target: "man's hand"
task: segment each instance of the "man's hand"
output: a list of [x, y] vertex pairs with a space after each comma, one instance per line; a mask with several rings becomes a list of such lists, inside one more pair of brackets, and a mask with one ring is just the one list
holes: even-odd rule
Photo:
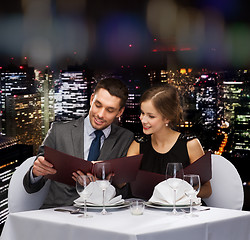
[[42, 156], [39, 156], [34, 163], [32, 172], [35, 177], [42, 176], [44, 176], [48, 174], [55, 174], [56, 172], [56, 170], [54, 169], [52, 164], [45, 160], [46, 159]]
[[[86, 175], [80, 171], [78, 170], [77, 172], [73, 172], [72, 175], [73, 180], [76, 181], [78, 176], [82, 175]], [[89, 182], [87, 183], [92, 182], [96, 181], [95, 177], [90, 173], [85, 174], [87, 175], [88, 176]]]

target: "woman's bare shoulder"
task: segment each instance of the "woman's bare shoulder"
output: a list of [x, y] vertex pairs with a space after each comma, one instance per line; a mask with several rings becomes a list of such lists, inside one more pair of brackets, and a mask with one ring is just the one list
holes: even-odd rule
[[200, 158], [200, 157], [204, 155], [204, 151], [202, 146], [199, 140], [197, 139], [199, 138], [193, 138], [193, 139], [187, 142], [187, 147], [190, 160], [191, 163], [195, 161]]
[[140, 143], [138, 143], [138, 142], [134, 140], [131, 144], [128, 150], [127, 156], [129, 156], [138, 155], [140, 152]]

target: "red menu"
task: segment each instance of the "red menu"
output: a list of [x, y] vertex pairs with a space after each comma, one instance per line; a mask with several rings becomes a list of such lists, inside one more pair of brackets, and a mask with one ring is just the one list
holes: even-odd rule
[[[84, 173], [93, 173], [95, 167], [98, 167], [98, 162], [92, 162], [81, 159], [64, 153], [46, 146], [44, 146], [45, 155], [44, 156], [46, 160], [53, 164], [53, 167], [57, 170], [57, 174], [50, 174], [45, 176], [52, 180], [64, 183], [70, 185], [75, 185], [75, 181], [72, 178], [72, 173], [80, 169]], [[104, 162], [109, 162], [111, 165], [112, 171], [114, 174], [112, 181], [115, 185], [120, 184], [126, 182], [130, 182], [135, 180], [141, 163], [142, 154], [133, 156], [119, 158], [108, 160], [104, 160]]]
[[[159, 183], [165, 180], [165, 175], [151, 172], [142, 170], [139, 170], [137, 175], [136, 180], [130, 183], [133, 196], [144, 199], [148, 199], [152, 196], [154, 189], [155, 186]], [[202, 184], [210, 180], [212, 176], [211, 165], [211, 152], [208, 151], [208, 152], [193, 163], [188, 166], [184, 169], [184, 173], [187, 174], [197, 174], [200, 176], [201, 184]]]

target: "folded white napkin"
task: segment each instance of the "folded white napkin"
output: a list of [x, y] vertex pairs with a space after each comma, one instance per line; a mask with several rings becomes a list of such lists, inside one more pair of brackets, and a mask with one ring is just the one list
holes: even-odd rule
[[[89, 205], [98, 206], [102, 206], [103, 204], [103, 194], [102, 190], [96, 182], [91, 182], [86, 188], [85, 190], [90, 192], [91, 194], [89, 198], [87, 199], [86, 203]], [[116, 205], [124, 203], [124, 200], [121, 195], [115, 197], [116, 193], [115, 187], [111, 185], [108, 185], [110, 186], [106, 189], [104, 201], [106, 206], [112, 205]], [[81, 196], [73, 201], [78, 205], [83, 205], [84, 203], [84, 199], [81, 198]]]
[[[173, 205], [174, 199], [174, 191], [170, 186], [170, 185], [174, 186], [174, 184], [177, 188], [176, 193], [176, 205], [186, 205], [190, 204], [190, 200], [188, 196], [186, 196], [185, 192], [192, 191], [193, 191], [193, 189], [191, 185], [185, 181], [180, 179], [175, 178], [171, 178], [161, 182], [155, 186], [154, 191], [152, 196], [149, 200], [149, 202], [156, 204], [165, 205]], [[193, 202], [197, 204], [201, 203], [201, 199], [196, 196], [193, 197]]]

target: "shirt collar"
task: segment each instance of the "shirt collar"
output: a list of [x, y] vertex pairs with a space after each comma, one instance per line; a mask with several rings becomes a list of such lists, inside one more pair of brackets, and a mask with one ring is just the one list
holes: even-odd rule
[[[89, 118], [89, 114], [84, 120], [84, 132], [85, 130], [88, 136], [89, 136], [93, 134], [96, 129], [92, 127], [94, 126], [91, 125]], [[104, 134], [105, 138], [108, 138], [109, 134], [110, 136], [111, 129], [111, 125], [110, 125], [104, 129], [102, 129], [102, 130]]]

